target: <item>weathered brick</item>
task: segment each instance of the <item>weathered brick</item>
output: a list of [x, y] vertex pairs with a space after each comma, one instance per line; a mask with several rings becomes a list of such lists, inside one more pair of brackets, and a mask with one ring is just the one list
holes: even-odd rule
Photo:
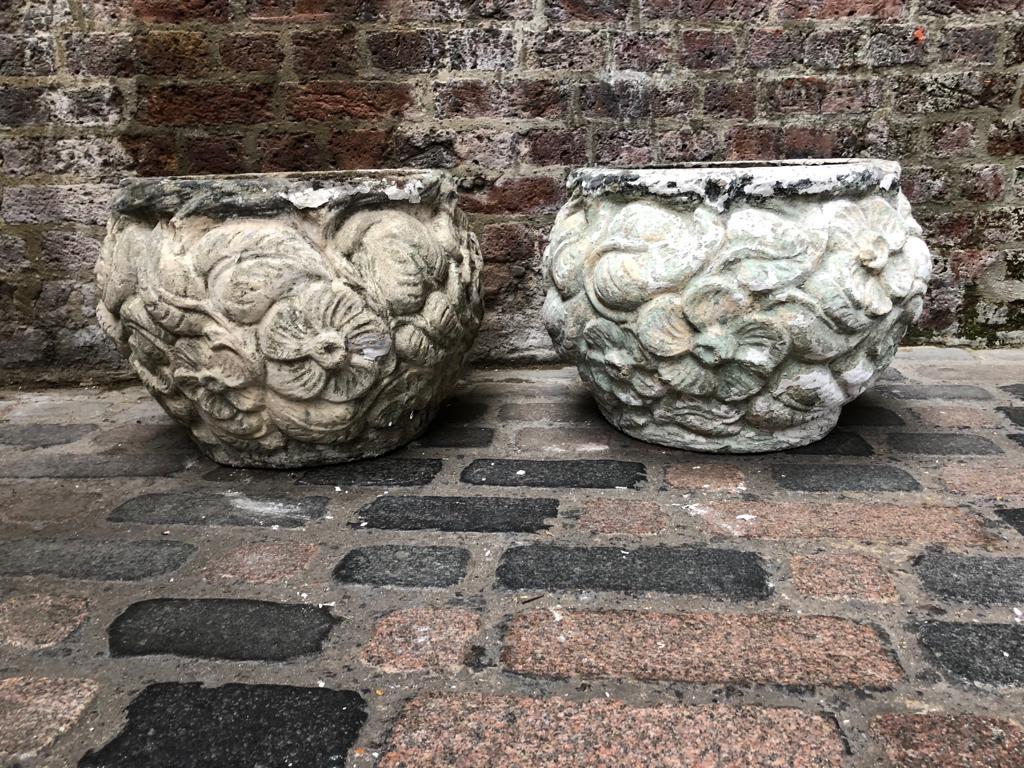
[[884, 570], [877, 558], [865, 555], [829, 552], [817, 554], [796, 556], [790, 559], [789, 565], [794, 585], [799, 592], [805, 596], [824, 600], [839, 601], [859, 600], [868, 602], [889, 603], [897, 602], [899, 598], [891, 575]]
[[326, 164], [324, 152], [321, 148], [317, 135], [311, 132], [283, 133], [275, 129], [271, 129], [257, 136], [255, 146], [259, 171], [322, 171]]
[[886, 26], [870, 35], [865, 55], [865, 64], [874, 67], [886, 67], [916, 65], [921, 65], [926, 62], [929, 52], [929, 41], [923, 28], [910, 26]]
[[843, 746], [837, 727], [825, 716], [792, 709], [727, 706], [723, 705], [687, 706], [673, 705], [635, 706], [619, 701], [596, 699], [578, 702], [562, 697], [544, 699], [474, 694], [436, 694], [421, 696], [406, 704], [388, 739], [379, 765], [383, 768], [462, 766], [476, 768], [500, 764], [508, 768], [587, 768], [598, 765], [688, 765], [696, 755], [709, 757], [720, 764], [767, 768], [771, 765], [807, 765], [836, 768], [843, 762]]
[[210, 23], [223, 23], [229, 19], [229, 0], [130, 0], [131, 7], [136, 17], [142, 22], [175, 23], [198, 21], [204, 21]]
[[985, 623], [926, 622], [918, 630], [919, 641], [930, 653], [935, 664], [949, 675], [966, 683], [977, 683], [1004, 686], [1024, 686], [1024, 625]]
[[0, 214], [7, 223], [37, 224], [54, 223], [102, 224], [106, 221], [115, 190], [115, 186], [102, 184], [77, 184], [79, 185], [6, 187], [0, 209]]
[[[672, 162], [687, 162], [720, 159], [724, 157], [722, 144], [715, 132], [707, 129], [695, 129], [685, 128], [673, 131], [666, 131], [659, 136], [658, 146], [662, 161]], [[743, 151], [746, 143], [742, 140], [737, 143], [744, 146], [733, 147], [733, 151]], [[738, 138], [730, 129], [728, 136], [730, 140]]]
[[141, 108], [139, 120], [144, 124], [177, 126], [192, 125], [212, 125], [228, 123], [252, 124], [268, 120], [272, 118], [271, 88], [264, 84], [178, 84], [149, 87], [143, 90], [140, 96]]
[[1024, 118], [1014, 120], [997, 120], [993, 122], [990, 128], [987, 140], [988, 151], [993, 155], [1004, 156], [1024, 154]]
[[208, 40], [201, 31], [150, 31], [138, 36], [135, 41], [139, 73], [149, 75], [175, 75], [181, 77], [199, 77], [205, 75], [212, 67], [212, 57]]
[[599, 70], [604, 67], [608, 57], [608, 42], [606, 34], [600, 31], [566, 30], [553, 29], [543, 32], [533, 32], [526, 35], [525, 46], [529, 68], [556, 70]]
[[733, 160], [756, 160], [773, 159], [779, 157], [782, 134], [781, 129], [773, 125], [763, 125], [752, 124], [735, 126], [726, 130], [725, 139], [726, 144], [725, 153], [726, 159]]
[[632, 126], [597, 126], [593, 133], [593, 154], [595, 164], [634, 167], [651, 165], [654, 158], [653, 150], [655, 142], [654, 135], [649, 129]]
[[439, 30], [407, 30], [374, 32], [367, 35], [371, 65], [382, 70], [396, 72], [427, 72], [439, 70], [501, 70], [511, 68], [515, 51], [514, 42], [511, 31], [493, 28], [476, 28], [447, 32]]
[[301, 85], [287, 91], [285, 97], [286, 108], [292, 119], [303, 120], [327, 121], [343, 117], [362, 120], [371, 120], [402, 117], [414, 104], [414, 98], [409, 85], [380, 82], [339, 81], [335, 82], [318, 82]]
[[686, 30], [680, 34], [679, 43], [680, 48], [679, 59], [684, 68], [699, 70], [722, 69], [732, 65], [736, 57], [736, 41], [732, 34], [723, 32], [697, 31]]
[[533, 0], [485, 0], [481, 3], [474, 0], [397, 0], [392, 5], [392, 18], [398, 21], [454, 21], [482, 19], [530, 19], [533, 13]]
[[965, 14], [1018, 12], [1022, 10], [1020, 0], [924, 0], [923, 8], [929, 12], [940, 15]]
[[545, 228], [535, 226], [529, 223], [517, 222], [502, 222], [485, 226], [480, 237], [481, 250], [486, 262], [494, 263], [498, 262], [518, 264], [539, 264], [541, 256], [547, 243], [547, 232]]
[[325, 74], [354, 74], [360, 65], [360, 54], [355, 31], [348, 28], [297, 32], [292, 36], [293, 60], [295, 69], [301, 78]]
[[931, 113], [983, 108], [1001, 109], [1011, 105], [1015, 91], [1015, 79], [1004, 74], [983, 72], [956, 72], [932, 75], [902, 77], [893, 82], [894, 104], [897, 110], [904, 112]]
[[372, 635], [362, 654], [363, 662], [389, 673], [417, 671], [453, 671], [467, 662], [471, 649], [472, 640], [479, 630], [480, 618], [476, 612], [458, 608], [433, 608], [418, 607], [393, 612], [377, 622]]
[[275, 23], [328, 23], [363, 21], [373, 21], [386, 15], [386, 0], [244, 0], [246, 13], [253, 21]]
[[753, 81], [743, 80], [726, 82], [718, 81], [709, 81], [705, 87], [704, 94], [704, 111], [706, 115], [717, 117], [737, 117], [753, 119], [757, 112], [757, 98], [756, 85]]
[[551, 21], [560, 22], [577, 20], [588, 21], [621, 21], [625, 19], [629, 10], [630, 0], [550, 0], [547, 5], [547, 16]]
[[613, 55], [618, 69], [646, 72], [668, 72], [672, 65], [674, 49], [673, 36], [669, 33], [640, 31], [617, 34], [613, 44]]
[[668, 614], [651, 611], [558, 611], [540, 610], [518, 614], [507, 622], [501, 661], [509, 671], [551, 678], [584, 677], [608, 677], [702, 683], [851, 686], [870, 689], [889, 689], [904, 679], [904, 673], [876, 629], [841, 618], [825, 616], [783, 616], [767, 614], [701, 613]]
[[860, 16], [869, 16], [885, 19], [900, 17], [904, 10], [904, 0], [783, 0], [776, 11], [777, 17], [785, 19], [824, 19]]
[[536, 498], [514, 499], [470, 496], [460, 497], [438, 496], [399, 496], [389, 495], [378, 498], [358, 511], [359, 525], [385, 529], [496, 532], [536, 532], [550, 527], [546, 520], [557, 516], [558, 504], [556, 499]]
[[784, 68], [801, 63], [805, 36], [804, 32], [789, 28], [757, 28], [751, 31], [745, 52], [747, 64], [756, 68]]
[[977, 64], [995, 64], [998, 56], [998, 29], [994, 27], [953, 27], [944, 29], [940, 49], [940, 54], [943, 61]]
[[840, 28], [816, 30], [807, 35], [802, 52], [802, 62], [813, 69], [831, 71], [849, 69], [857, 66], [859, 53], [862, 47], [863, 35], [857, 27]]
[[48, 747], [76, 724], [95, 696], [98, 686], [93, 680], [34, 677], [9, 677], [0, 680], [0, 759], [10, 760], [12, 765], [20, 764]]
[[471, 79], [462, 79], [436, 83], [433, 87], [436, 115], [443, 118], [460, 117], [493, 117], [558, 118], [566, 111], [569, 95], [566, 84], [558, 80], [534, 80], [526, 79], [500, 82]]
[[462, 193], [460, 200], [461, 207], [468, 212], [479, 213], [521, 213], [554, 211], [560, 203], [564, 195], [563, 189], [559, 180], [551, 176], [539, 175], [535, 176], [502, 176], [481, 191], [474, 190]]
[[946, 768], [953, 765], [959, 768], [1014, 768], [1024, 750], [1024, 729], [1011, 721], [968, 714], [905, 714], [891, 713], [876, 717], [870, 724], [870, 734], [882, 744], [888, 757], [894, 764], [909, 768]]

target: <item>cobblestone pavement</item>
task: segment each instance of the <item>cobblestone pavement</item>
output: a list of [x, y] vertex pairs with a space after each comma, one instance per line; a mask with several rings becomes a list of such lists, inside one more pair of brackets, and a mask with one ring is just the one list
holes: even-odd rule
[[14, 766], [429, 766], [877, 766], [1021, 768], [1024, 762], [1024, 351], [904, 350], [879, 386], [845, 411], [840, 430], [814, 447], [761, 457], [704, 456], [650, 446], [625, 438], [603, 423], [569, 369], [477, 370], [420, 443], [380, 460], [297, 472], [235, 471], [204, 461], [140, 388], [6, 392], [0, 404], [0, 762]]

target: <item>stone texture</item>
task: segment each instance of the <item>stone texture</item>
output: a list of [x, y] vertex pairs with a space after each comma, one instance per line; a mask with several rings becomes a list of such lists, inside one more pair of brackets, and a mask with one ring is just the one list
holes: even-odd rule
[[442, 469], [443, 463], [441, 459], [414, 459], [385, 457], [351, 464], [325, 467], [304, 472], [298, 482], [309, 485], [344, 486], [415, 486], [429, 484]]
[[180, 471], [188, 465], [188, 456], [165, 454], [118, 456], [59, 454], [44, 454], [11, 459], [0, 464], [0, 477], [25, 478], [99, 478], [122, 477], [144, 477], [170, 475]]
[[90, 680], [35, 677], [9, 677], [0, 680], [0, 758], [16, 766], [29, 759], [47, 747], [75, 725], [94, 697], [98, 687], [96, 683]]
[[381, 496], [359, 511], [359, 525], [387, 529], [491, 532], [537, 532], [549, 527], [548, 519], [558, 514], [558, 500], [542, 498], [513, 499], [488, 497], [394, 496]]
[[1015, 768], [1024, 750], [1024, 729], [1011, 721], [967, 714], [960, 715], [932, 714], [893, 714], [877, 716], [871, 723], [870, 729], [873, 736], [883, 744], [888, 757], [894, 764], [907, 768]]
[[863, 397], [844, 406], [837, 426], [844, 427], [865, 427], [902, 426], [905, 422], [901, 416], [889, 409], [878, 405], [866, 404]]
[[63, 641], [79, 627], [87, 616], [87, 602], [84, 598], [70, 595], [33, 593], [10, 596], [0, 601], [0, 644], [23, 650], [35, 651], [51, 647]]
[[27, 576], [50, 575], [61, 578], [124, 581], [132, 581], [161, 575], [175, 571], [185, 563], [195, 550], [195, 546], [182, 542], [163, 540], [97, 540], [10, 539], [0, 542], [0, 576]]
[[302, 573], [310, 565], [318, 550], [317, 545], [311, 543], [291, 542], [249, 544], [219, 555], [203, 572], [207, 580], [217, 582], [224, 580], [231, 582], [235, 581], [256, 584], [274, 584], [288, 581]]
[[128, 522], [158, 524], [266, 526], [277, 526], [287, 528], [301, 527], [312, 521], [324, 517], [329, 499], [322, 497], [308, 497], [298, 498], [250, 496], [234, 492], [222, 494], [149, 494], [132, 499], [118, 506], [107, 518], [114, 522]]
[[[298, 467], [377, 456], [405, 444], [425, 430], [435, 410], [455, 384], [482, 317], [479, 249], [457, 207], [454, 183], [443, 172], [410, 172], [304, 175], [141, 181], [126, 187], [116, 201], [106, 241], [97, 263], [98, 320], [166, 411], [191, 430], [198, 446], [211, 458], [231, 466]], [[165, 97], [160, 89], [146, 99], [144, 123], [190, 122], [180, 89]], [[221, 122], [250, 122], [263, 94], [246, 94], [257, 86], [232, 86], [232, 106]], [[217, 101], [204, 94], [196, 122], [218, 121]], [[296, 66], [301, 66], [304, 37], [336, 36], [334, 31], [295, 34]], [[147, 254], [179, 253], [146, 269]], [[143, 302], [142, 294], [161, 296], [160, 302]], [[351, 39], [332, 50], [352, 51]], [[318, 72], [332, 59], [318, 55]], [[314, 241], [308, 232], [330, 232]], [[173, 218], [177, 227], [156, 226]], [[190, 242], [188, 250], [173, 245]]]
[[940, 469], [940, 476], [947, 489], [955, 493], [1001, 498], [1005, 496], [1024, 496], [1024, 476], [1015, 465], [989, 461], [982, 462], [952, 464]]
[[465, 577], [470, 555], [466, 549], [447, 546], [416, 546], [383, 545], [353, 549], [347, 553], [334, 570], [334, 576], [339, 582], [378, 586], [421, 587], [447, 587], [456, 584]]
[[876, 464], [787, 464], [772, 465], [771, 471], [774, 479], [782, 487], [790, 490], [816, 492], [839, 491], [881, 492], [910, 491], [920, 490], [920, 484], [906, 471], [896, 466]]
[[982, 604], [1007, 604], [1011, 605], [1024, 603], [1024, 558], [972, 556], [930, 551], [916, 560], [914, 570], [926, 591], [949, 600]]
[[951, 676], [964, 682], [1003, 686], [1024, 686], [1024, 626], [984, 623], [928, 622], [918, 629], [921, 645], [930, 652], [936, 665]]
[[891, 448], [902, 453], [936, 455], [996, 455], [1004, 452], [990, 440], [981, 436], [955, 433], [889, 433], [888, 442]]
[[903, 505], [836, 501], [830, 499], [817, 503], [778, 501], [753, 502], [704, 501], [687, 507], [687, 512], [699, 518], [706, 527], [722, 535], [784, 540], [817, 539], [844, 539], [895, 544], [916, 542], [976, 545], [991, 542], [991, 536], [986, 532], [983, 521], [971, 512], [952, 506]]
[[709, 613], [667, 614], [650, 611], [557, 611], [539, 610], [518, 614], [508, 622], [501, 662], [508, 670], [543, 677], [617, 677], [699, 683], [853, 686], [871, 689], [888, 689], [903, 680], [903, 671], [873, 628], [843, 619], [821, 616], [797, 617]]
[[326, 608], [309, 605], [292, 605], [250, 600], [214, 599], [157, 599], [134, 603], [116, 618], [108, 630], [110, 652], [113, 657], [163, 654], [216, 659], [282, 661], [319, 651], [336, 621]]
[[582, 528], [594, 533], [644, 536], [657, 534], [664, 530], [668, 522], [668, 515], [661, 505], [653, 502], [637, 501], [624, 501], [608, 499], [591, 499], [583, 502], [583, 508], [578, 518], [578, 525]]
[[834, 768], [842, 764], [843, 748], [836, 726], [824, 716], [793, 709], [709, 705], [700, 707], [672, 705], [634, 706], [618, 701], [591, 700], [579, 702], [561, 698], [544, 699], [504, 696], [438, 694], [418, 697], [406, 705], [389, 736], [380, 764], [381, 768], [461, 766], [465, 768], [483, 768], [499, 765], [515, 768], [539, 767], [586, 768], [597, 765], [742, 765], [752, 768], [787, 765], [796, 768]]
[[828, 552], [811, 555], [796, 556], [790, 559], [789, 564], [793, 584], [800, 593], [806, 596], [824, 600], [837, 601], [861, 600], [866, 602], [895, 603], [899, 598], [891, 575], [884, 570], [877, 558], [863, 555]]
[[[804, 446], [822, 438], [836, 425], [842, 405], [861, 395], [889, 364], [904, 333], [921, 313], [932, 260], [905, 198], [897, 190], [900, 166], [880, 161], [851, 161], [828, 164], [798, 162], [637, 170], [589, 169], [574, 171], [568, 182], [570, 198], [556, 220], [545, 259], [549, 288], [542, 313], [558, 354], [574, 362], [609, 422], [633, 437], [672, 447], [711, 452], [752, 453]], [[713, 68], [730, 65], [735, 44], [729, 33], [683, 31], [680, 36], [684, 67]], [[857, 455], [866, 455], [862, 438], [847, 439]], [[792, 291], [800, 290], [804, 304], [791, 301]], [[806, 111], [822, 110], [821, 102]]]
[[991, 393], [980, 386], [967, 384], [899, 384], [879, 387], [877, 391], [885, 396], [905, 400], [946, 400], [985, 401], [993, 399]]
[[498, 585], [508, 589], [541, 589], [550, 591], [581, 590], [639, 592], [665, 592], [675, 594], [698, 594], [735, 599], [759, 599], [768, 597], [770, 591], [766, 572], [760, 558], [754, 553], [698, 547], [653, 547], [630, 550], [608, 547], [578, 548], [544, 544], [510, 548], [505, 552], [497, 569]]
[[996, 514], [1007, 524], [1013, 527], [1024, 537], [1024, 508], [1018, 508], [1016, 509], [1000, 509], [996, 510]]
[[412, 608], [391, 613], [377, 622], [369, 642], [362, 652], [363, 662], [389, 673], [417, 671], [440, 671], [453, 670], [465, 664], [468, 659], [472, 640], [479, 630], [479, 615], [472, 611], [456, 608]]
[[32, 448], [60, 445], [74, 442], [93, 432], [97, 429], [96, 425], [90, 424], [5, 424], [0, 426], [0, 444]]
[[665, 482], [672, 488], [686, 491], [719, 493], [717, 492], [738, 493], [746, 490], [743, 473], [737, 464], [692, 464], [680, 463], [671, 465], [666, 468]]
[[992, 428], [995, 424], [995, 415], [990, 411], [984, 409], [968, 406], [943, 405], [931, 406], [924, 406], [914, 407], [914, 412], [920, 416], [923, 420], [935, 426], [947, 428]]
[[462, 471], [461, 480], [468, 484], [520, 487], [543, 487], [634, 488], [646, 480], [646, 472], [642, 463], [614, 460], [544, 461], [528, 460], [476, 459]]
[[203, 768], [264, 765], [322, 766], [343, 764], [367, 717], [364, 699], [353, 691], [273, 685], [251, 685], [231, 684], [208, 688], [199, 683], [160, 683], [147, 686], [129, 703], [125, 728], [106, 745], [85, 755], [79, 764], [81, 768], [142, 768], [158, 765], [166, 759]]
[[426, 433], [415, 440], [414, 444], [419, 446], [441, 448], [477, 448], [490, 446], [494, 440], [495, 429], [488, 427], [464, 427], [450, 426], [444, 427], [432, 426]]

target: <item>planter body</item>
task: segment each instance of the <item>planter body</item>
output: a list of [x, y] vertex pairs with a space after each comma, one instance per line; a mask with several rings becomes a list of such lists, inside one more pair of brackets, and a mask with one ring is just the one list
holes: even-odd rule
[[820, 439], [835, 426], [842, 405], [864, 392], [889, 363], [909, 325], [919, 316], [931, 268], [931, 257], [899, 186], [899, 166], [887, 161], [802, 161], [634, 170], [582, 169], [569, 178], [570, 198], [557, 216], [544, 262], [550, 285], [544, 309], [545, 323], [558, 351], [576, 364], [606, 418], [625, 433], [645, 441], [698, 451], [748, 453], [797, 447]]
[[295, 467], [371, 457], [401, 446], [423, 431], [458, 378], [482, 316], [479, 248], [456, 204], [455, 188], [447, 175], [425, 171], [352, 172], [324, 174], [281, 174], [154, 179], [129, 182], [117, 199], [96, 271], [99, 290], [98, 319], [165, 411], [190, 429], [200, 448], [214, 460], [234, 466]]

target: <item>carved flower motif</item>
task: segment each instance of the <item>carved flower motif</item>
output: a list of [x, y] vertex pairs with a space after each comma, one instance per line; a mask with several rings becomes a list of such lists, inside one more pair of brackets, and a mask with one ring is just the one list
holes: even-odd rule
[[639, 406], [644, 405], [647, 399], [661, 396], [667, 389], [658, 379], [651, 361], [637, 343], [633, 335], [625, 331], [613, 322], [599, 317], [587, 324], [580, 347], [582, 354], [580, 361], [580, 374], [606, 395], [612, 395], [623, 403]]
[[260, 349], [267, 357], [267, 384], [276, 393], [293, 400], [307, 400], [318, 397], [333, 403], [343, 403], [360, 397], [385, 373], [394, 366], [394, 357], [391, 339], [383, 320], [369, 309], [364, 301], [352, 288], [340, 282], [317, 281], [309, 284], [295, 294], [275, 304], [259, 324], [257, 335]]
[[726, 402], [743, 400], [759, 391], [788, 351], [788, 334], [774, 319], [764, 313], [751, 313], [752, 301], [748, 293], [724, 279], [700, 278], [683, 294], [666, 294], [657, 298], [644, 307], [637, 319], [638, 335], [644, 346], [656, 355], [670, 359], [657, 366], [662, 378], [679, 391], [699, 397], [713, 396]]

